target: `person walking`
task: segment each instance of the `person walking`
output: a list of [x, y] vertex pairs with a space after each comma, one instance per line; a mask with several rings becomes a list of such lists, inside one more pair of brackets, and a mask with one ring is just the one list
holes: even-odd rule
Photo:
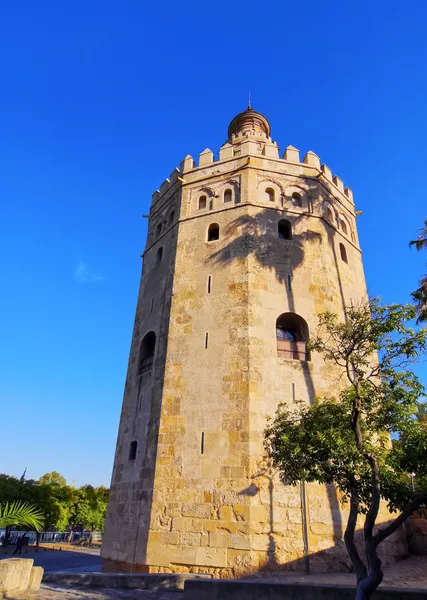
[[16, 544], [16, 548], [13, 554], [17, 554], [17, 552], [20, 556], [22, 551], [23, 540], [22, 536], [18, 536]]

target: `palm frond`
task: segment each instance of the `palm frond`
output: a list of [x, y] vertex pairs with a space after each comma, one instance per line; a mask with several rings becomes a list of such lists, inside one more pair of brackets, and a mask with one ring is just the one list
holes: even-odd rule
[[34, 529], [38, 531], [42, 528], [44, 517], [40, 510], [35, 506], [27, 502], [16, 501], [11, 503], [7, 502], [2, 506], [0, 504], [0, 527], [4, 527], [16, 525], [20, 525]]
[[417, 308], [418, 314], [417, 324], [427, 322], [427, 276], [420, 281], [420, 287], [411, 294]]
[[415, 246], [418, 251], [427, 248], [427, 217], [424, 222], [424, 227], [418, 231], [420, 231], [420, 232], [416, 240], [414, 240], [410, 241], [409, 245], [411, 246], [415, 245]]

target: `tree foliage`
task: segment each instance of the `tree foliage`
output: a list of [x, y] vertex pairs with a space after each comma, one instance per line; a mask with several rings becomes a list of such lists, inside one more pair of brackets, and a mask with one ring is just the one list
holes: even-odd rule
[[75, 526], [79, 525], [87, 529], [91, 530], [92, 534], [96, 530], [100, 530], [104, 528], [108, 499], [108, 489], [102, 486], [96, 488], [90, 485], [86, 485], [74, 491], [73, 503], [70, 512], [71, 521]]
[[[418, 323], [427, 322], [427, 274], [419, 281], [419, 286], [412, 294], [413, 299], [416, 304], [418, 315]], [[427, 219], [426, 217], [423, 228], [420, 231], [418, 237], [410, 242], [410, 246], [415, 246], [418, 251], [422, 250], [427, 248]]]
[[[334, 364], [341, 375], [342, 391], [335, 397], [317, 398], [312, 406], [300, 406], [295, 410], [280, 406], [275, 418], [266, 430], [266, 445], [284, 480], [294, 484], [301, 480], [336, 485], [351, 508], [344, 540], [358, 579], [358, 598], [368, 598], [382, 580], [381, 562], [377, 554], [377, 546], [399, 527], [409, 515], [427, 502], [427, 428], [416, 416], [423, 387], [409, 367], [427, 347], [427, 330], [415, 331], [408, 326], [416, 316], [416, 307], [397, 305], [381, 306], [377, 300], [355, 307], [345, 307], [346, 320], [342, 323], [334, 313], [320, 314], [318, 335], [309, 342], [310, 351], [321, 353], [326, 361]], [[385, 527], [374, 534], [373, 530], [378, 514], [381, 498], [387, 502], [391, 511], [400, 511], [399, 515]], [[358, 514], [365, 514], [364, 534], [365, 562], [361, 559], [354, 540]]]
[[[55, 471], [44, 475], [38, 481], [30, 480], [22, 481], [14, 477], [4, 474], [0, 474], [0, 510], [18, 502], [38, 507], [41, 520], [41, 527], [45, 530], [55, 530], [64, 531], [68, 528], [82, 527], [92, 530], [103, 529], [108, 501], [109, 490], [102, 486], [98, 488], [88, 485], [77, 488], [67, 485], [65, 478]], [[31, 529], [40, 530], [29, 522], [21, 524]], [[9, 523], [8, 528], [15, 523]]]

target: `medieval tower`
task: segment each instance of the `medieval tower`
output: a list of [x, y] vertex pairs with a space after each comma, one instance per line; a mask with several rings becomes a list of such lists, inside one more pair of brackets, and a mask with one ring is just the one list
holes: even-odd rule
[[[189, 154], [153, 196], [113, 472], [102, 557], [106, 570], [208, 572], [224, 577], [265, 570], [303, 569], [309, 560], [312, 569], [335, 568], [347, 560], [342, 538], [346, 518], [333, 487], [311, 484], [294, 488], [280, 482], [265, 457], [262, 437], [268, 416], [273, 416], [279, 403], [311, 402], [315, 396], [336, 390], [340, 383], [336, 373], [319, 355], [306, 352], [308, 334], [316, 328], [318, 314], [328, 310], [344, 315], [344, 306], [367, 296], [352, 193], [311, 150], [301, 161], [298, 149], [289, 145], [281, 158], [277, 144], [271, 139], [269, 121], [250, 107], [232, 120], [217, 159], [209, 148], [201, 152], [197, 165]], [[403, 552], [395, 540], [392, 554]]]

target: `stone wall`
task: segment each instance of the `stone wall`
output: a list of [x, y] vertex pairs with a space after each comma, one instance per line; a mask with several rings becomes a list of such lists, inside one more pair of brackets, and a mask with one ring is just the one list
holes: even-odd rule
[[[260, 156], [257, 143], [235, 140], [225, 148], [218, 163], [207, 149], [196, 169], [190, 156], [183, 162], [181, 183], [175, 173], [154, 196], [120, 426], [102, 556], [106, 569], [188, 572], [207, 572], [222, 577], [285, 569], [302, 570], [310, 554], [313, 570], [348, 569], [348, 561], [342, 538], [346, 515], [334, 487], [306, 486], [306, 503], [302, 502], [301, 489], [282, 485], [265, 457], [262, 438], [268, 416], [273, 416], [279, 403], [312, 402], [314, 396], [337, 392], [344, 383], [342, 375], [315, 354], [307, 361], [280, 357], [277, 352], [276, 321], [282, 313], [296, 313], [304, 319], [310, 331], [315, 331], [318, 313], [329, 310], [344, 316], [344, 306], [367, 296], [351, 194], [311, 152], [301, 164], [294, 148], [287, 148], [286, 161], [273, 158], [278, 148], [270, 143], [268, 155]], [[153, 370], [147, 375], [137, 376], [138, 355], [142, 340], [148, 331], [156, 332], [157, 343]], [[387, 547], [386, 560], [403, 556], [407, 550], [399, 532]], [[285, 218], [292, 226], [292, 239], [278, 239], [278, 223]], [[138, 439], [138, 453], [135, 461], [128, 461], [129, 443]], [[219, 226], [219, 240], [207, 241], [211, 224]], [[160, 244], [163, 248], [162, 264], [155, 264]], [[381, 521], [387, 521], [391, 516], [382, 508]], [[207, 199], [199, 209], [201, 195]]]

